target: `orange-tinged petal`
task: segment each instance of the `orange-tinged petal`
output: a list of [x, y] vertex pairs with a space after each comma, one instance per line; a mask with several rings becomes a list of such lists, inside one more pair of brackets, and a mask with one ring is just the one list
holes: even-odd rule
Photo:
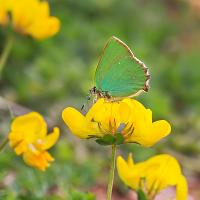
[[22, 153], [26, 152], [28, 147], [27, 148], [27, 143], [24, 141], [19, 142], [15, 147], [13, 147], [17, 155], [21, 155]]
[[47, 126], [43, 118], [39, 113], [35, 112], [30, 112], [30, 113], [17, 117], [13, 120], [11, 127], [11, 131], [8, 136], [9, 141], [10, 145], [15, 151], [17, 155], [22, 155], [24, 159], [25, 162], [29, 165], [44, 171], [50, 164], [48, 163], [54, 160], [49, 153], [44, 150], [48, 149], [54, 145], [58, 139], [59, 135], [59, 130], [56, 126], [53, 131], [53, 132], [47, 135]]
[[45, 171], [48, 166], [49, 168], [50, 164], [49, 162], [50, 162], [54, 161], [53, 157], [47, 152], [46, 151], [42, 152], [38, 153], [40, 154], [35, 154], [30, 151], [28, 151], [23, 154], [23, 156], [24, 162], [28, 165], [32, 167], [34, 167], [42, 171]]
[[101, 133], [96, 122], [91, 122], [86, 119], [82, 114], [75, 109], [70, 107], [69, 107], [65, 109], [64, 110], [62, 113], [62, 117], [64, 121], [71, 131], [74, 134], [80, 138], [89, 138], [92, 134], [93, 136], [97, 136], [101, 135]]
[[8, 135], [8, 137], [10, 144], [11, 147], [14, 147], [19, 143], [24, 140], [24, 134], [20, 132], [10, 132]]

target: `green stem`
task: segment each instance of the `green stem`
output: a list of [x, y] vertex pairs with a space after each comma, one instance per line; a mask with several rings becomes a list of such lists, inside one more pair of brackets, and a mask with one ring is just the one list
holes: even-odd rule
[[106, 200], [111, 200], [112, 198], [112, 193], [114, 178], [115, 169], [116, 153], [116, 145], [112, 145], [112, 153], [110, 165], [110, 169], [109, 180], [107, 190], [107, 196]]
[[0, 145], [0, 152], [1, 152], [9, 141], [7, 137]]
[[12, 35], [10, 36], [9, 36], [6, 43], [0, 58], [0, 77], [1, 79], [2, 72], [4, 68], [6, 63], [12, 47], [13, 43], [13, 39]]

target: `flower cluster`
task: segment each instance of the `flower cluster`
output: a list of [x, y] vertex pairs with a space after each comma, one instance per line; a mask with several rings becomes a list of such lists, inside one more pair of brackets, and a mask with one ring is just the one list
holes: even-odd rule
[[[112, 102], [101, 97], [90, 109], [85, 116], [75, 109], [71, 107], [65, 108], [62, 114], [62, 118], [72, 133], [82, 139], [97, 138], [96, 140], [99, 144], [108, 145], [127, 143], [137, 143], [146, 147], [150, 147], [166, 136], [171, 133], [171, 125], [165, 120], [152, 121], [152, 113], [150, 109], [146, 109], [141, 103], [133, 99], [127, 98], [120, 101]], [[165, 154], [153, 157], [146, 161], [135, 164], [130, 153], [127, 163], [120, 155], [117, 160], [117, 166], [119, 175], [123, 182], [137, 192], [142, 191], [149, 200], [153, 200], [158, 193], [163, 189], [169, 186], [176, 186], [176, 200], [187, 200], [187, 183], [185, 177], [182, 175], [180, 167], [176, 159], [169, 155]]]
[[154, 199], [155, 195], [165, 188], [171, 186], [176, 186], [176, 200], [187, 200], [187, 183], [185, 178], [182, 174], [179, 164], [175, 158], [169, 155], [165, 154], [158, 155], [151, 158], [143, 162], [137, 163], [135, 164], [130, 153], [127, 162], [120, 156], [118, 157], [117, 162], [117, 167], [119, 175], [123, 182], [128, 186], [133, 189], [137, 191], [137, 190], [142, 189], [147, 195], [149, 199]]
[[11, 126], [11, 130], [8, 137], [9, 139], [10, 146], [14, 149], [17, 155], [22, 155], [25, 162], [29, 165], [43, 171], [50, 165], [49, 162], [51, 162], [55, 159], [46, 151], [50, 148], [55, 144], [59, 137], [59, 130], [56, 126], [53, 130], [53, 132], [47, 135], [47, 126], [43, 118], [39, 113], [35, 112], [32, 112], [15, 118]]
[[122, 135], [122, 140], [121, 138], [122, 143], [138, 143], [144, 146], [148, 147], [153, 145], [161, 139], [169, 134], [171, 130], [171, 126], [167, 121], [163, 120], [152, 122], [152, 113], [150, 109], [146, 109], [142, 104], [135, 100], [127, 98], [121, 101], [117, 102], [110, 102], [106, 100], [102, 98], [96, 102], [84, 117], [80, 112], [73, 108], [69, 107], [64, 110], [62, 114], [63, 119], [67, 125], [70, 129], [72, 133], [81, 138], [88, 138], [92, 137], [103, 138], [108, 135], [115, 136]]
[[15, 31], [21, 34], [25, 35], [29, 35], [36, 39], [44, 39], [51, 36], [55, 35], [59, 30], [60, 26], [60, 22], [56, 17], [50, 16], [50, 11], [48, 3], [46, 1], [34, 0], [0, 0], [0, 25], [7, 25], [11, 23]]

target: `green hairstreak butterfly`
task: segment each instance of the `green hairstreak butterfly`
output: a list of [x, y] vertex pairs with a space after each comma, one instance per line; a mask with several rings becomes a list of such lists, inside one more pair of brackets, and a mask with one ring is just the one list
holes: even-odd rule
[[143, 91], [148, 91], [149, 87], [149, 81], [150, 77], [148, 69], [144, 63], [137, 58], [135, 56], [127, 45], [115, 36], [112, 36], [107, 43], [100, 58], [96, 71], [95, 76], [95, 80], [96, 86], [91, 89], [90, 93], [95, 95], [97, 99], [98, 98], [104, 98], [114, 100], [118, 100], [122, 99], [126, 97], [133, 97], [139, 95]]

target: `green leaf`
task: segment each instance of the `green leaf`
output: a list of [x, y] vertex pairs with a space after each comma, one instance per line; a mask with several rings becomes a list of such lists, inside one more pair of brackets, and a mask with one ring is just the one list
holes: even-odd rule
[[139, 189], [137, 192], [138, 200], [148, 200], [148, 199], [146, 195], [143, 190]]
[[116, 136], [116, 144], [118, 145], [123, 144], [124, 140], [124, 139], [121, 133], [117, 133]]
[[101, 138], [95, 140], [98, 144], [103, 145], [110, 145], [115, 144], [116, 140], [116, 139], [113, 135], [109, 134], [107, 134]]
[[90, 193], [85, 193], [78, 191], [73, 190], [73, 191], [70, 192], [69, 196], [69, 200], [95, 200], [96, 199], [94, 194]]

